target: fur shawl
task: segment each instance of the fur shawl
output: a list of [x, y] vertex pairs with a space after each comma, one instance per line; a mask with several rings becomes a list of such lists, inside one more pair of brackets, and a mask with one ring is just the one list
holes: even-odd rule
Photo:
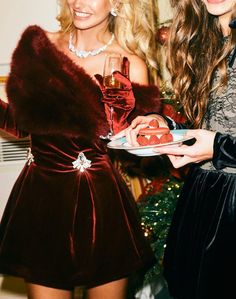
[[[86, 73], [84, 69], [78, 66], [62, 52], [55, 47], [50, 41], [43, 30], [37, 26], [30, 26], [24, 32], [13, 54], [11, 68], [7, 84], [7, 92], [10, 108], [20, 129], [35, 134], [63, 134], [72, 136], [76, 136], [83, 132], [92, 136], [95, 134], [98, 136], [107, 132], [108, 128], [105, 118], [104, 108], [101, 99], [102, 95], [98, 86], [92, 78]], [[134, 84], [134, 92], [136, 99], [136, 108], [130, 115], [130, 120], [136, 116], [153, 111], [158, 112], [160, 108], [159, 92], [157, 86], [142, 86]]]

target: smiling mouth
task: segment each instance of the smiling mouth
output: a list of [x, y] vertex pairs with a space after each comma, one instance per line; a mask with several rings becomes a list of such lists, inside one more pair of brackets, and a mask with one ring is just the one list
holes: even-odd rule
[[77, 11], [74, 12], [77, 17], [88, 17], [92, 14], [89, 13]]
[[225, 0], [206, 0], [209, 2], [207, 3], [214, 4], [219, 4], [225, 2]]

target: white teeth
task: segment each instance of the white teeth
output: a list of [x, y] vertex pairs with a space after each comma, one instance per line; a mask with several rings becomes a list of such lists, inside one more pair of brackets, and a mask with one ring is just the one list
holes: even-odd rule
[[83, 12], [75, 12], [75, 15], [79, 17], [86, 17], [90, 15], [89, 13]]

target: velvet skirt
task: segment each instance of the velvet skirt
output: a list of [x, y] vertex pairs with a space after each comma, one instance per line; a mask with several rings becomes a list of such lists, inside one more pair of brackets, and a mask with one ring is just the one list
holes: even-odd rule
[[[83, 286], [89, 288], [107, 283], [127, 276], [139, 270], [151, 266], [154, 261], [154, 255], [142, 231], [135, 201], [122, 178], [112, 164], [107, 154], [100, 148], [86, 146], [85, 141], [58, 136], [32, 136], [32, 151], [34, 160], [26, 164], [16, 182], [10, 195], [0, 226], [0, 273], [21, 277], [30, 282], [55, 288], [64, 289], [71, 289], [75, 286]], [[83, 153], [87, 159], [91, 161], [91, 166], [82, 171], [72, 166], [78, 155], [78, 151]]]
[[174, 298], [183, 299], [213, 299], [231, 298], [235, 292], [235, 277], [236, 261], [236, 175], [217, 171], [207, 171], [195, 166], [190, 171], [178, 202], [169, 233], [167, 243], [164, 259], [164, 275], [167, 281], [170, 293]]

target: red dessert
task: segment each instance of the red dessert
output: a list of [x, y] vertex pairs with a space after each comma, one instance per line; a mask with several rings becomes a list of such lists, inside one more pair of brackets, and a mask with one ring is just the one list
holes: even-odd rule
[[149, 127], [159, 128], [157, 127], [159, 127], [159, 123], [157, 119], [152, 119], [149, 123]]
[[173, 136], [170, 132], [169, 128], [163, 127], [159, 127], [159, 124], [157, 120], [155, 119], [154, 119], [150, 121], [149, 126], [150, 127], [144, 128], [139, 130], [139, 133], [137, 138], [137, 142], [142, 146], [153, 145], [171, 142], [173, 141]]

